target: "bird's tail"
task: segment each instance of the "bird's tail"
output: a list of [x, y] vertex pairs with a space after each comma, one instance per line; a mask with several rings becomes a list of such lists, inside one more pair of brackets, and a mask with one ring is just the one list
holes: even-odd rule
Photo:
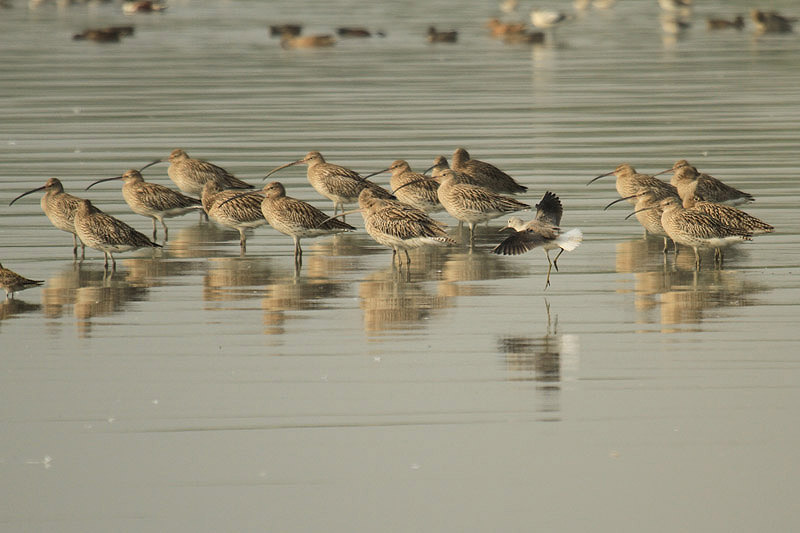
[[559, 235], [555, 242], [558, 246], [567, 251], [572, 251], [580, 245], [583, 239], [583, 235], [581, 229], [575, 228]]

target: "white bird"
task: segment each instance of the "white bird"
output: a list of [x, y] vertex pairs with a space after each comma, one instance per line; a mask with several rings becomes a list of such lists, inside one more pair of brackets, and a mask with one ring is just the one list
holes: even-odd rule
[[[581, 230], [577, 228], [561, 233], [559, 226], [563, 212], [563, 208], [559, 198], [554, 193], [547, 191], [541, 201], [536, 205], [537, 213], [533, 220], [525, 222], [519, 217], [511, 217], [505, 230], [511, 229], [515, 232], [492, 250], [494, 254], [511, 255], [520, 255], [540, 245], [544, 250], [549, 264], [545, 289], [550, 285], [550, 275], [553, 265], [558, 272], [557, 261], [564, 250], [571, 251], [578, 247], [582, 241], [583, 235]], [[557, 256], [551, 261], [548, 251], [559, 249]]]

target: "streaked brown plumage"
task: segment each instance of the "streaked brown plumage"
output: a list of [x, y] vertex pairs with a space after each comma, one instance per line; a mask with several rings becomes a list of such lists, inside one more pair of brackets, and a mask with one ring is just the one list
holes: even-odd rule
[[753, 196], [728, 185], [718, 179], [707, 174], [701, 173], [684, 159], [676, 161], [672, 169], [673, 173], [671, 184], [675, 186], [681, 198], [687, 196], [686, 192], [690, 187], [694, 187], [693, 182], [698, 181], [693, 194], [704, 200], [719, 203], [725, 203], [736, 205], [754, 201]]
[[695, 194], [695, 190], [699, 182], [696, 180], [687, 187], [683, 193], [683, 207], [687, 209], [693, 209], [710, 215], [728, 227], [735, 228], [754, 235], [759, 234], [768, 233], [774, 231], [774, 227], [759, 219], [743, 211], [731, 206], [702, 200]]
[[636, 170], [629, 164], [625, 163], [617, 166], [615, 170], [598, 176], [592, 179], [587, 185], [605, 176], [614, 175], [616, 178], [616, 188], [620, 196], [627, 199], [631, 204], [635, 203], [636, 195], [642, 192], [649, 191], [658, 191], [666, 195], [671, 194], [677, 198], [677, 189], [672, 185], [664, 182], [650, 175], [637, 173]]
[[44, 281], [28, 279], [9, 269], [5, 268], [0, 263], [0, 288], [4, 289], [6, 293], [6, 298], [13, 298], [15, 292], [36, 286], [42, 285]]
[[677, 243], [692, 247], [695, 253], [696, 268], [700, 268], [701, 261], [698, 249], [709, 248], [715, 249], [715, 261], [722, 265], [722, 248], [738, 242], [751, 239], [752, 233], [727, 226], [712, 216], [694, 209], [685, 209], [677, 198], [670, 197], [661, 201], [659, 205], [663, 211], [662, 216], [662, 226], [669, 237]]
[[376, 242], [393, 249], [393, 265], [396, 256], [399, 265], [398, 251], [405, 251], [408, 266], [411, 262], [408, 252], [409, 249], [429, 245], [442, 246], [456, 244], [445, 231], [441, 223], [432, 219], [421, 210], [400, 202], [376, 196], [372, 189], [364, 189], [359, 196], [359, 209], [362, 213], [366, 231]]
[[168, 240], [168, 229], [163, 218], [170, 218], [182, 215], [194, 210], [202, 210], [203, 208], [200, 200], [186, 196], [160, 184], [145, 182], [139, 170], [132, 169], [127, 171], [121, 176], [97, 180], [88, 186], [86, 190], [99, 183], [114, 180], [123, 180], [122, 193], [124, 199], [134, 213], [151, 218], [153, 222], [153, 240], [157, 239], [156, 221], [160, 222], [164, 231], [164, 239]]
[[200, 196], [206, 182], [212, 180], [216, 182], [224, 189], [252, 189], [254, 186], [239, 179], [223, 168], [203, 160], [191, 158], [183, 149], [174, 149], [166, 159], [158, 159], [142, 167], [140, 171], [160, 162], [169, 162], [168, 173], [169, 178], [177, 185], [180, 190], [191, 196]]
[[161, 247], [161, 245], [153, 242], [146, 236], [122, 221], [111, 216], [94, 207], [89, 200], [82, 200], [78, 205], [75, 215], [75, 229], [78, 236], [87, 246], [103, 252], [105, 260], [104, 266], [108, 268], [108, 259], [111, 258], [112, 268], [116, 268], [113, 253], [129, 251], [145, 247]]
[[530, 205], [518, 201], [513, 198], [506, 197], [482, 187], [464, 183], [457, 183], [457, 178], [453, 170], [449, 169], [441, 172], [438, 178], [440, 184], [437, 192], [440, 203], [451, 216], [469, 225], [470, 233], [470, 246], [474, 246], [474, 229], [475, 225], [518, 210], [529, 209]]
[[295, 246], [294, 257], [298, 265], [302, 260], [302, 250], [300, 244], [300, 238], [310, 238], [353, 230], [356, 228], [338, 219], [332, 218], [314, 206], [304, 201], [287, 196], [284, 186], [279, 182], [270, 182], [258, 194], [265, 196], [260, 206], [262, 213], [267, 222], [276, 230], [293, 238]]
[[[46, 191], [40, 202], [41, 208], [52, 224], [58, 229], [71, 233], [73, 237], [73, 256], [77, 258], [77, 249], [79, 241], [75, 230], [74, 219], [77, 207], [81, 199], [65, 192], [61, 181], [56, 178], [49, 178], [44, 186], [36, 188], [21, 194], [12, 200], [8, 205], [12, 205], [19, 199], [29, 194], [42, 190]], [[85, 257], [85, 245], [81, 241], [81, 258]]]
[[244, 194], [238, 189], [223, 189], [216, 181], [207, 181], [202, 190], [201, 201], [205, 211], [211, 219], [224, 226], [236, 229], [240, 235], [240, 246], [243, 253], [246, 249], [246, 240], [245, 229], [258, 227], [267, 223], [261, 210], [262, 197], [253, 191], [253, 194]]
[[365, 188], [369, 188], [377, 196], [383, 198], [391, 198], [392, 194], [377, 185], [363, 178], [356, 172], [343, 166], [327, 163], [319, 151], [310, 151], [304, 158], [277, 167], [268, 172], [264, 179], [281, 169], [300, 164], [308, 164], [307, 175], [308, 181], [317, 192], [334, 203], [334, 216], [340, 209], [344, 212], [344, 205], [356, 202], [361, 191]]
[[454, 151], [452, 169], [458, 172], [466, 174], [472, 178], [474, 184], [479, 185], [499, 194], [510, 194], [521, 193], [527, 191], [527, 187], [518, 183], [509, 175], [491, 164], [478, 160], [472, 159], [466, 149], [462, 148], [458, 148]]
[[[550, 284], [550, 276], [553, 265], [558, 272], [557, 260], [564, 250], [571, 251], [578, 247], [582, 241], [583, 235], [580, 229], [576, 228], [563, 233], [559, 228], [563, 212], [563, 207], [558, 196], [548, 190], [536, 206], [537, 212], [535, 218], [527, 223], [518, 217], [511, 217], [505, 230], [511, 229], [513, 234], [500, 243], [491, 251], [496, 254], [507, 255], [516, 255], [524, 253], [540, 245], [544, 250], [549, 264], [546, 279], [545, 290]], [[554, 260], [550, 261], [549, 250], [560, 249]]]
[[447, 160], [444, 156], [440, 155], [435, 158], [432, 166], [427, 169], [423, 174], [430, 172], [432, 177], [438, 177], [438, 174], [442, 171], [450, 168]]
[[366, 176], [367, 178], [387, 171], [391, 171], [390, 187], [400, 201], [428, 213], [443, 210], [437, 195], [438, 183], [417, 172], [413, 172], [407, 161], [403, 160], [395, 160], [389, 167]]

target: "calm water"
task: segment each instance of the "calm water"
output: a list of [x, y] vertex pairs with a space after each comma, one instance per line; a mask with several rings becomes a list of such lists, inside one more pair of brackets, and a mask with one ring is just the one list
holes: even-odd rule
[[[661, 32], [657, 3], [621, 1], [610, 11], [589, 11], [561, 29], [547, 47], [508, 46], [487, 37], [481, 24], [493, 13], [493, 2], [172, 1], [164, 15], [123, 17], [118, 4], [30, 10], [20, 0], [0, 13], [0, 262], [46, 284], [0, 304], [0, 527], [5, 531], [754, 531], [789, 531], [798, 528], [800, 352], [800, 223], [796, 212], [800, 107], [800, 41], [796, 34], [756, 37], [751, 30], [708, 33], [704, 17], [748, 12], [750, 1], [699, 1], [689, 30], [677, 38]], [[360, 232], [307, 242], [302, 272], [294, 275], [291, 239], [265, 227], [254, 231], [241, 258], [235, 232], [188, 217], [170, 221], [171, 238], [163, 251], [120, 255], [116, 274], [104, 276], [101, 254], [90, 249], [81, 265], [71, 261], [71, 236], [53, 229], [39, 209], [37, 193], [8, 208], [11, 198], [57, 175], [68, 189], [148, 233], [151, 222], [130, 213], [115, 182], [82, 191], [94, 179], [118, 175], [181, 147], [257, 184], [267, 170], [318, 149], [331, 161], [369, 173], [401, 157], [420, 170], [459, 145], [503, 168], [530, 187], [531, 204], [553, 189], [566, 205], [563, 226], [583, 228], [584, 245], [562, 256], [550, 288], [543, 291], [546, 260], [540, 250], [516, 258], [491, 255], [501, 221], [480, 229], [475, 252], [462, 248], [415, 252], [409, 281], [391, 270], [391, 253]], [[691, 251], [664, 261], [659, 240], [646, 241], [625, 207], [601, 211], [617, 195], [611, 177], [586, 187], [591, 178], [627, 161], [646, 173], [664, 170], [680, 157], [758, 197], [748, 209], [778, 230], [728, 252], [724, 269], [694, 271]], [[386, 30], [386, 38], [341, 41], [333, 50], [284, 51], [268, 35], [266, 24], [300, 20], [312, 34], [348, 24]], [[109, 46], [69, 39], [85, 27], [135, 23], [136, 36]], [[331, 210], [306, 182], [304, 166], [278, 173], [290, 194]], [[422, 36], [429, 23], [461, 31], [457, 45], [428, 45]], [[146, 179], [170, 185], [164, 164], [146, 170]], [[787, 0], [763, 3], [797, 17], [797, 4]]]

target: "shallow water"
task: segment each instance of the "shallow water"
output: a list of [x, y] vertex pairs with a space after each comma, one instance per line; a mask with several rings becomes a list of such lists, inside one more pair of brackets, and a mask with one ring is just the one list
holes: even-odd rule
[[[487, 37], [482, 26], [494, 4], [390, 2], [173, 2], [163, 15], [123, 17], [118, 5], [28, 10], [22, 3], [0, 11], [0, 201], [0, 262], [46, 284], [0, 304], [0, 476], [4, 479], [0, 523], [5, 531], [310, 531], [528, 531], [532, 529], [642, 531], [785, 531], [797, 529], [799, 360], [800, 224], [796, 215], [800, 53], [798, 35], [755, 36], [751, 30], [710, 33], [704, 27], [705, 15], [731, 16], [751, 8], [745, 1], [705, 2], [692, 15], [693, 26], [677, 39], [661, 32], [656, 2], [620, 2], [612, 9], [581, 14], [546, 46], [506, 46]], [[460, 247], [414, 252], [409, 278], [391, 269], [391, 253], [360, 232], [304, 242], [304, 266], [294, 273], [291, 239], [264, 226], [249, 234], [247, 254], [240, 257], [237, 232], [201, 222], [193, 215], [169, 221], [170, 239], [163, 251], [121, 254], [114, 274], [104, 274], [100, 253], [89, 249], [83, 263], [72, 262], [70, 236], [51, 227], [33, 194], [8, 208], [10, 199], [56, 175], [73, 192], [149, 234], [150, 222], [129, 212], [115, 181], [82, 191], [91, 182], [147, 163], [179, 146], [256, 184], [269, 169], [318, 149], [332, 162], [370, 173], [401, 157], [419, 170], [459, 146], [502, 167], [531, 188], [521, 199], [533, 204], [549, 189], [565, 203], [564, 228], [582, 227], [586, 241], [561, 259], [545, 291], [546, 258], [539, 250], [515, 258], [491, 255], [502, 220], [479, 229], [476, 251]], [[758, 198], [747, 210], [778, 228], [728, 252], [724, 268], [695, 271], [691, 250], [664, 259], [659, 240], [644, 240], [627, 207], [601, 208], [617, 196], [612, 178], [585, 183], [626, 160], [645, 173], [663, 170], [680, 157]], [[285, 51], [267, 34], [266, 24], [297, 20], [315, 34], [349, 23], [387, 31], [386, 38], [341, 41], [331, 50]], [[136, 36], [110, 46], [69, 40], [84, 27], [135, 23]], [[276, 174], [292, 195], [331, 211], [296, 166]], [[422, 35], [430, 23], [462, 32], [456, 45], [428, 45]], [[164, 164], [145, 170], [146, 179], [169, 185]], [[772, 8], [797, 16], [795, 4], [775, 1]]]

